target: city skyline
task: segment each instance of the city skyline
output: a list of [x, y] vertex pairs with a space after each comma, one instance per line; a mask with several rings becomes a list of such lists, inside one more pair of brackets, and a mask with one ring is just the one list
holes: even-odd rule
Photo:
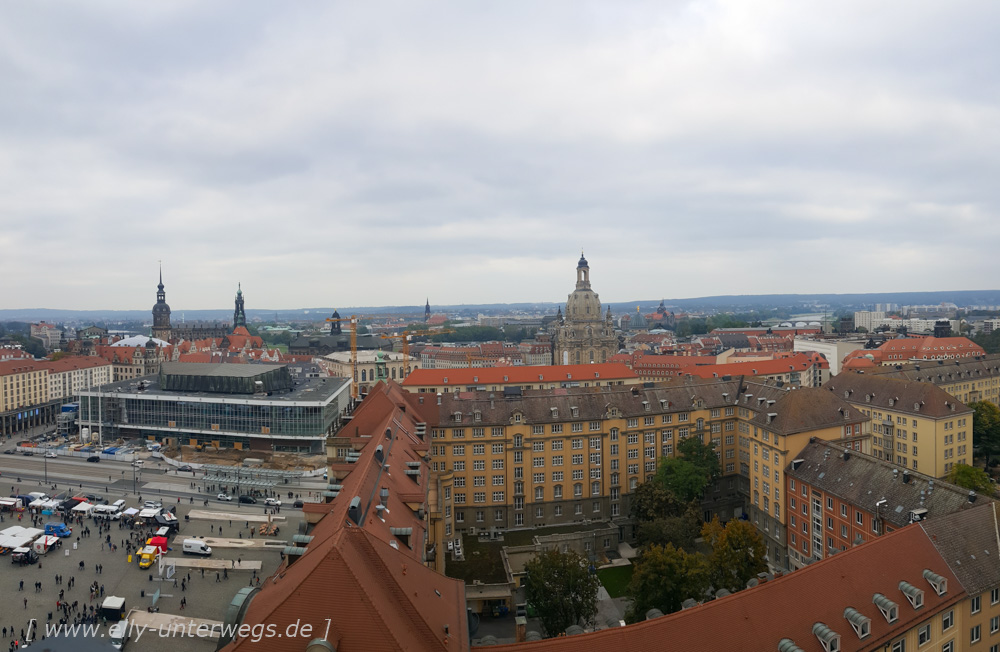
[[6, 89], [0, 135], [5, 204], [0, 213], [2, 308], [143, 309], [155, 303], [156, 260], [162, 260], [168, 302], [176, 311], [223, 308], [242, 281], [249, 306], [414, 305], [430, 294], [437, 305], [566, 301], [581, 248], [591, 263], [594, 289], [605, 303], [647, 297], [987, 289], [994, 286], [992, 248], [1000, 239], [992, 180], [997, 167], [992, 29], [1000, 7], [971, 2], [811, 6], [775, 1], [748, 5], [720, 2], [507, 4], [485, 8], [465, 4], [287, 7], [254, 2], [131, 7], [103, 4], [11, 7], [6, 16], [0, 71]]

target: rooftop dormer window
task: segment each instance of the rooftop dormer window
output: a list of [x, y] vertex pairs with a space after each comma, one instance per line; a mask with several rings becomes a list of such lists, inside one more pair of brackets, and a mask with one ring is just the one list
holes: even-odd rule
[[898, 618], [898, 605], [890, 600], [880, 593], [876, 593], [873, 597], [873, 601], [886, 619], [889, 624], [894, 623]]
[[840, 635], [822, 623], [816, 622], [813, 627], [812, 630], [823, 647], [826, 652], [840, 652], [841, 648], [840, 643]]
[[942, 596], [947, 593], [947, 579], [927, 569], [923, 570], [923, 576], [933, 588], [938, 596]]
[[852, 607], [845, 608], [844, 618], [848, 620], [854, 630], [860, 639], [864, 639], [870, 635], [870, 630], [871, 620]]
[[898, 586], [910, 602], [914, 609], [920, 609], [923, 605], [924, 592], [921, 590], [904, 581], [901, 581]]

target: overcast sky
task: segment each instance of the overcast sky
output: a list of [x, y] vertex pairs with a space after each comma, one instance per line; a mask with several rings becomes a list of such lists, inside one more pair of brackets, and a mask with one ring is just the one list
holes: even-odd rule
[[572, 288], [581, 247], [590, 262], [594, 288], [605, 301], [739, 293], [904, 291], [996, 288], [998, 246], [1000, 2], [907, 1], [556, 2], [105, 2], [7, 3], [0, 31], [0, 308], [141, 309], [154, 304], [158, 260], [162, 260], [168, 301], [175, 311], [229, 307], [240, 280], [250, 308], [416, 304], [563, 301]]

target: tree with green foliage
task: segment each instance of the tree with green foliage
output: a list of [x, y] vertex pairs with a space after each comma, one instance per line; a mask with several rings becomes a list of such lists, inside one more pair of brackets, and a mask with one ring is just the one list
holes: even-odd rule
[[641, 522], [649, 521], [667, 516], [679, 516], [683, 509], [683, 504], [672, 491], [668, 490], [662, 483], [654, 482], [645, 482], [636, 486], [632, 494], [631, 509], [632, 517]]
[[663, 458], [658, 466], [654, 481], [673, 493], [681, 500], [686, 503], [699, 498], [710, 483], [720, 475], [720, 466], [712, 444], [707, 445], [698, 437], [689, 437], [678, 444], [677, 449], [679, 457]]
[[991, 455], [1000, 453], [1000, 409], [990, 401], [978, 401], [967, 404], [974, 409], [973, 422], [973, 445], [986, 459], [986, 464], [988, 469]]
[[995, 488], [990, 476], [982, 469], [957, 462], [952, 468], [946, 477], [946, 480], [951, 483], [989, 496], [993, 495]]
[[730, 520], [723, 528], [717, 517], [702, 527], [702, 537], [713, 549], [708, 561], [712, 582], [716, 588], [725, 588], [733, 592], [744, 589], [748, 580], [767, 570], [766, 555], [766, 547], [763, 538], [754, 526], [747, 521], [736, 519]]
[[988, 334], [980, 334], [973, 338], [973, 341], [984, 349], [987, 354], [1000, 353], [1000, 330], [995, 330]]
[[525, 565], [527, 601], [535, 607], [547, 636], [556, 636], [572, 625], [591, 622], [597, 612], [597, 595], [600, 584], [598, 577], [590, 572], [587, 560], [575, 551], [563, 553], [555, 548], [540, 553]]
[[626, 615], [626, 620], [631, 623], [643, 620], [648, 610], [656, 608], [666, 614], [679, 610], [683, 602], [689, 598], [701, 600], [710, 584], [710, 570], [704, 555], [686, 552], [669, 544], [665, 546], [654, 545], [645, 549], [637, 561], [628, 590], [628, 595], [633, 601]]
[[675, 547], [689, 551], [695, 551], [695, 542], [701, 530], [701, 515], [700, 502], [696, 500], [688, 504], [681, 515], [665, 515], [650, 520], [638, 522], [636, 533], [637, 542], [642, 546], [649, 546], [654, 545], [665, 546], [669, 544]]

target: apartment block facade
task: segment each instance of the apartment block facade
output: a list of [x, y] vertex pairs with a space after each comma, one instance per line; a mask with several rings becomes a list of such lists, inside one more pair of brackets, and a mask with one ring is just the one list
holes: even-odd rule
[[846, 550], [911, 524], [937, 518], [968, 509], [993, 499], [920, 473], [907, 470], [873, 456], [846, 450], [835, 442], [814, 440], [804, 447], [786, 469], [786, 492], [789, 518], [787, 542], [791, 568], [795, 569]]
[[847, 440], [860, 451], [867, 445], [869, 419], [832, 394], [821, 389], [790, 389], [738, 379], [666, 384], [654, 387], [614, 387], [532, 390], [511, 397], [475, 391], [418, 397], [418, 401], [435, 409], [426, 418], [431, 434], [432, 470], [451, 475], [451, 487], [445, 490], [445, 538], [460, 533], [498, 532], [509, 529], [608, 520], [620, 524], [625, 538], [631, 537], [630, 499], [637, 485], [652, 478], [661, 459], [675, 456], [677, 442], [693, 436], [714, 445], [724, 477], [704, 497], [705, 518], [717, 515], [723, 520], [743, 516], [746, 505], [753, 520], [769, 538], [769, 558], [776, 568], [786, 565], [783, 499], [784, 469], [789, 459], [812, 437]]
[[838, 395], [872, 419], [872, 449], [875, 456], [900, 466], [938, 478], [946, 476], [954, 464], [972, 464], [972, 409], [941, 388], [929, 382], [920, 382], [877, 375], [845, 372], [827, 382], [824, 388]]

